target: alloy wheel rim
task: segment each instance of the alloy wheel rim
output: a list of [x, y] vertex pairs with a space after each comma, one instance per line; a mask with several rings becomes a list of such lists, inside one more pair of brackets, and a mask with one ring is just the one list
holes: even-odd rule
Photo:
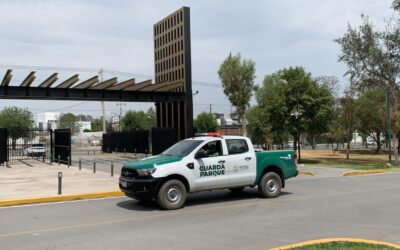
[[267, 186], [266, 184], [268, 191], [272, 192], [276, 192], [278, 188], [278, 184], [276, 180], [272, 179], [271, 179], [267, 181]]
[[167, 192], [167, 198], [169, 202], [174, 203], [178, 203], [180, 201], [181, 197], [181, 193], [179, 189], [175, 187], [170, 187]]

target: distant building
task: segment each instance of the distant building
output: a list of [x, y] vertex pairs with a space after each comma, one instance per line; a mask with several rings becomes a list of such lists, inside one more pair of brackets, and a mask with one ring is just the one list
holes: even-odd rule
[[44, 130], [53, 129], [57, 128], [57, 122], [60, 115], [60, 113], [54, 112], [42, 112], [44, 113], [39, 113], [36, 115], [36, 119], [35, 123], [38, 129], [40, 130]]
[[91, 131], [91, 122], [89, 121], [77, 121], [76, 124], [78, 124], [80, 129], [79, 132], [84, 132], [82, 131], [87, 130]]

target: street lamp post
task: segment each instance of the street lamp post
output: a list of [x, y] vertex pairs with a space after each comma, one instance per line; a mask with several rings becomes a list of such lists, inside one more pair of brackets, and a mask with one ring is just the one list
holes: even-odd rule
[[297, 114], [298, 114], [296, 118], [297, 122], [297, 138], [298, 148], [297, 146], [298, 152], [298, 163], [300, 163], [301, 159], [300, 142], [300, 114], [301, 116], [299, 109], [299, 94], [298, 87], [296, 84], [297, 100]]
[[[297, 104], [296, 107], [296, 111], [291, 114], [291, 115], [295, 116], [296, 120], [296, 127], [297, 133], [296, 131], [297, 137], [297, 143], [298, 156], [298, 160], [299, 164], [301, 160], [300, 139], [300, 133], [301, 135], [300, 126], [300, 115], [301, 117], [300, 107], [299, 92], [298, 85], [296, 85], [296, 100]], [[287, 85], [288, 83], [286, 80], [282, 79], [279, 80]]]

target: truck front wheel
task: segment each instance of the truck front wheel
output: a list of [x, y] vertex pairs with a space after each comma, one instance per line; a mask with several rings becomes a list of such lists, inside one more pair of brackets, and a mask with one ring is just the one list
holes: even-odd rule
[[268, 172], [264, 174], [259, 183], [258, 186], [259, 193], [264, 197], [269, 198], [273, 198], [278, 197], [281, 191], [282, 185], [282, 181], [280, 177], [277, 173], [273, 172]]
[[187, 194], [186, 189], [184, 185], [181, 181], [175, 179], [171, 179], [173, 180], [166, 181], [160, 188], [157, 195], [157, 201], [160, 207], [164, 209], [170, 210], [177, 209], [181, 208], [185, 202], [187, 197]]

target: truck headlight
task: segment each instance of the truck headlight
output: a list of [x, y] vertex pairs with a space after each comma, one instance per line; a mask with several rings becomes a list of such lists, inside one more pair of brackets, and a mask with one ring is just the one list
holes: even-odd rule
[[152, 174], [156, 171], [156, 168], [149, 168], [147, 169], [136, 169], [136, 170], [138, 174], [138, 176], [148, 176]]

